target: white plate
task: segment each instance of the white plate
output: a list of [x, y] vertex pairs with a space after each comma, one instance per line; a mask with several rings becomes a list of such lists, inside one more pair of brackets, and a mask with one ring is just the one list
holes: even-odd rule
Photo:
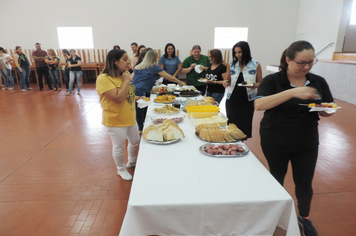
[[194, 69], [195, 69], [196, 73], [200, 74], [201, 73], [204, 71], [199, 68], [201, 65], [196, 65]]
[[332, 114], [336, 112], [336, 110], [340, 109], [340, 107], [335, 108], [331, 108], [315, 107], [310, 107], [312, 108], [308, 111], [311, 112], [315, 112], [324, 111], [329, 114]]
[[137, 101], [137, 105], [139, 108], [143, 108], [149, 106], [147, 105], [151, 104], [152, 101], [151, 100], [149, 101], [145, 101], [144, 99], [140, 99], [138, 100]]
[[246, 155], [249, 151], [249, 150], [244, 144], [226, 143], [214, 143], [213, 145], [218, 146], [221, 145], [227, 145], [232, 144], [240, 146], [245, 150], [242, 152], [238, 152], [234, 155], [221, 155], [217, 154], [217, 155], [210, 154], [204, 150], [206, 146], [212, 145], [212, 144], [208, 143], [209, 144], [205, 144], [199, 147], [200, 152], [208, 156], [213, 157], [240, 157]]
[[203, 83], [207, 83], [209, 81], [207, 80], [202, 79], [204, 80], [200, 79], [199, 79], [198, 82]]
[[180, 139], [179, 137], [179, 139], [167, 141], [159, 142], [161, 141], [146, 140], [148, 143], [162, 145], [166, 145], [178, 142]]
[[255, 83], [250, 84], [246, 84], [238, 83], [238, 86], [244, 86], [242, 87], [253, 86], [254, 84]]

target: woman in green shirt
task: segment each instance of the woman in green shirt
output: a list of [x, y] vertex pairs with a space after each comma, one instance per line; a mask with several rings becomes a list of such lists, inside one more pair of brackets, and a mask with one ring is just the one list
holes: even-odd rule
[[48, 53], [50, 55], [45, 58], [45, 62], [47, 63], [49, 68], [49, 72], [51, 76], [54, 87], [54, 90], [52, 91], [61, 91], [61, 85], [60, 72], [60, 68], [59, 64], [60, 60], [57, 56], [57, 55], [54, 49], [50, 49], [49, 48]]
[[[195, 45], [192, 49], [193, 54], [185, 59], [183, 62], [182, 67], [182, 73], [187, 74], [186, 79], [186, 84], [195, 86], [197, 90], [199, 90], [202, 94], [204, 96], [206, 92], [206, 84], [198, 82], [199, 79], [207, 77], [206, 76], [206, 71], [211, 65], [209, 58], [209, 57], [201, 54], [201, 48], [199, 45]], [[198, 64], [200, 68], [195, 68]]]

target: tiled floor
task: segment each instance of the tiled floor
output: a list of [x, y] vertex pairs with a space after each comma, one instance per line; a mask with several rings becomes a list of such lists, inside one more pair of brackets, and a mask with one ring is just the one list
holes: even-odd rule
[[[81, 96], [64, 96], [64, 92], [55, 92], [47, 90], [21, 93], [17, 86], [15, 91], [0, 91], [0, 236], [20, 236], [27, 235], [42, 236], [69, 235], [74, 236], [95, 235], [110, 236], [119, 234], [126, 208], [132, 182], [123, 180], [117, 176], [114, 163], [111, 157], [111, 146], [110, 139], [101, 123], [101, 108], [93, 84], [85, 84]], [[319, 160], [315, 176], [314, 187], [315, 192], [311, 215], [321, 236], [356, 236], [356, 149], [354, 144], [356, 140], [356, 106], [339, 101], [339, 104], [344, 108], [332, 117], [322, 119], [320, 123], [320, 151]], [[254, 138], [247, 142], [251, 150], [266, 164], [259, 143], [258, 126], [263, 113], [256, 112], [254, 123]], [[287, 177], [286, 188], [294, 198], [293, 184], [290, 171]], [[283, 230], [277, 228], [275, 236], [284, 235]]]

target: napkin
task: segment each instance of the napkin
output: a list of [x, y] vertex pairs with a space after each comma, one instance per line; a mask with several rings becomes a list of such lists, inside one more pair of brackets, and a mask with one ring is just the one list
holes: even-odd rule
[[138, 101], [137, 99], [137, 104], [138, 108], [144, 108], [148, 106], [150, 103], [151, 105], [151, 101], [146, 101], [143, 99], [139, 99]]

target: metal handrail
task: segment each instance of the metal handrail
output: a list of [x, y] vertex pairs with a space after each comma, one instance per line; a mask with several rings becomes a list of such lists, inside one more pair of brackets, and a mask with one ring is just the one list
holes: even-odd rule
[[317, 53], [314, 55], [316, 56], [323, 52], [324, 51], [328, 48], [334, 45], [336, 43], [332, 42], [330, 43], [325, 47]]

